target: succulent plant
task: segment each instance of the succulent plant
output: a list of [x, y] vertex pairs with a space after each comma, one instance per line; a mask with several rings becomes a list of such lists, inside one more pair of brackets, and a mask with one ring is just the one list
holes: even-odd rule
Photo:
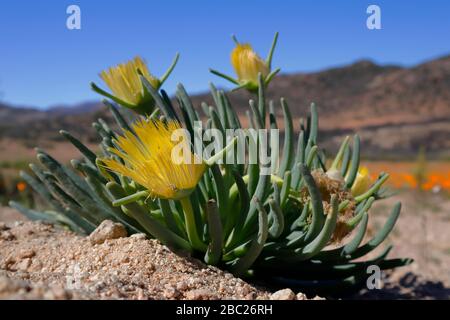
[[[376, 181], [369, 183], [367, 170], [360, 170], [360, 140], [356, 134], [350, 147], [350, 137], [345, 139], [329, 168], [323, 151], [317, 146], [318, 128], [317, 108], [313, 103], [307, 121], [302, 122], [298, 136], [294, 136], [293, 120], [285, 98], [279, 101], [283, 114], [284, 141], [281, 156], [276, 146], [269, 144], [266, 148], [258, 135], [258, 150], [249, 150], [245, 158], [269, 154], [272, 163], [280, 163], [267, 174], [262, 163], [240, 163], [231, 149], [237, 147], [233, 142], [197, 167], [174, 168], [164, 162], [165, 155], [159, 156], [157, 152], [165, 152], [163, 131], [170, 131], [171, 126], [185, 126], [193, 140], [196, 133], [196, 122], [206, 118], [206, 125], [200, 132], [212, 127], [224, 133], [228, 129], [243, 129], [240, 120], [226, 93], [210, 84], [214, 105], [202, 104], [203, 116], [194, 106], [181, 83], [176, 90], [177, 111], [165, 92], [158, 92], [141, 73], [140, 80], [157, 107], [151, 115], [132, 124], [127, 121], [113, 102], [104, 101], [123, 132], [115, 132], [101, 119], [93, 124], [101, 139], [100, 154], [96, 154], [67, 132], [60, 131], [83, 155], [83, 160], [71, 160], [72, 168], [66, 167], [41, 150], [36, 150], [40, 165], [30, 165], [34, 176], [21, 172], [23, 178], [52, 208], [41, 213], [14, 202], [9, 204], [32, 219], [42, 219], [63, 224], [79, 233], [88, 234], [105, 218], [123, 223], [130, 233], [142, 232], [161, 241], [175, 251], [186, 252], [210, 264], [230, 271], [236, 275], [263, 279], [266, 285], [299, 287], [306, 292], [328, 294], [349, 289], [357, 289], [366, 282], [368, 265], [377, 265], [382, 269], [390, 269], [411, 263], [411, 259], [386, 259], [391, 247], [387, 247], [376, 257], [364, 260], [360, 259], [376, 249], [389, 235], [400, 213], [400, 203], [396, 204], [385, 224], [371, 240], [365, 241], [370, 208], [375, 201], [384, 197], [382, 186], [389, 176], [385, 173], [380, 174]], [[250, 99], [248, 115], [250, 126], [256, 129], [279, 128], [275, 114], [275, 102], [265, 99], [266, 81], [260, 72], [258, 77], [256, 101]], [[230, 154], [233, 160], [220, 165], [217, 160]], [[153, 152], [157, 155], [144, 159], [145, 155]]]

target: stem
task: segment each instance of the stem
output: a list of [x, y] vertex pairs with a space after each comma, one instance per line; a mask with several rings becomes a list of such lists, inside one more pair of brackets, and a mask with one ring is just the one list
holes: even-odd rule
[[349, 199], [344, 201], [339, 204], [339, 212], [340, 212], [346, 209], [350, 203]]
[[232, 37], [233, 42], [234, 41], [236, 45], [239, 45], [240, 44], [236, 36], [233, 34]]
[[355, 216], [350, 219], [346, 222], [347, 226], [351, 228], [352, 229], [356, 227], [359, 223], [363, 217], [364, 213], [368, 212], [372, 204], [375, 200], [375, 198], [374, 197], [370, 197], [359, 213]]
[[348, 136], [346, 136], [331, 166], [329, 169], [330, 170], [334, 169], [336, 171], [341, 161], [344, 154], [344, 152], [349, 142], [350, 137]]
[[149, 195], [148, 191], [143, 190], [145, 191], [140, 191], [131, 195], [125, 197], [120, 199], [114, 200], [112, 203], [115, 207], [128, 204], [136, 201], [143, 197], [147, 197]]
[[114, 96], [111, 94], [98, 87], [95, 83], [91, 82], [91, 89], [97, 93], [106, 97], [121, 105], [131, 109], [135, 109], [136, 107], [136, 106], [127, 102], [126, 102], [119, 98]]
[[[233, 204], [235, 200], [239, 192], [238, 193], [238, 188], [236, 183], [234, 183], [230, 188], [229, 202]], [[275, 183], [277, 184], [279, 188], [281, 188], [284, 182], [284, 180], [276, 175], [272, 175], [271, 173], [270, 177], [270, 181], [272, 184]], [[242, 178], [245, 184], [248, 184], [249, 180], [249, 175], [246, 175], [242, 177]]]
[[208, 166], [212, 166], [214, 164], [226, 154], [226, 152], [227, 152], [232, 149], [237, 141], [238, 137], [234, 137], [232, 141], [224, 148], [213, 156], [207, 160], [205, 160], [205, 162]]
[[167, 71], [164, 74], [159, 80], [160, 80], [160, 85], [162, 85], [167, 79], [170, 75], [174, 69], [179, 59], [179, 53], [176, 53], [176, 55], [172, 63], [169, 67]]
[[156, 119], [159, 113], [160, 113], [160, 109], [159, 108], [155, 108], [155, 110], [150, 114], [149, 119], [153, 119], [152, 120]]
[[275, 50], [278, 38], [279, 33], [277, 31], [274, 36], [274, 38], [266, 60], [266, 63], [269, 69], [270, 70], [271, 70], [271, 66], [272, 62], [273, 54]]
[[282, 69], [278, 68], [273, 71], [269, 73], [264, 82], [265, 82], [266, 87], [275, 76], [276, 75], [280, 72], [280, 70]]
[[248, 86], [248, 82], [246, 80], [246, 82], [232, 89], [231, 88], [231, 92], [234, 92], [240, 89], [245, 88]]
[[185, 221], [188, 238], [194, 249], [202, 251], [206, 251], [207, 247], [200, 239], [197, 232], [195, 219], [193, 209], [189, 197], [185, 197], [180, 200], [184, 213]]
[[237, 85], [240, 85], [239, 81], [230, 76], [229, 76], [218, 71], [213, 69], [210, 69], [210, 72], [229, 81]]
[[356, 203], [359, 203], [364, 200], [370, 197], [374, 194], [380, 189], [382, 185], [389, 177], [389, 175], [387, 174], [385, 174], [381, 176], [370, 189], [363, 194], [356, 197], [355, 198]]

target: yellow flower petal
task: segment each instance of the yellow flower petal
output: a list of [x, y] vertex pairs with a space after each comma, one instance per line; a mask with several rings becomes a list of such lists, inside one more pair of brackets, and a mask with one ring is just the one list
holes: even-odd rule
[[187, 196], [195, 187], [207, 167], [195, 154], [189, 153], [190, 160], [178, 164], [172, 157], [172, 151], [175, 146], [179, 147], [179, 144], [186, 144], [184, 150], [188, 150], [190, 141], [185, 133], [182, 142], [172, 141], [172, 133], [176, 130], [181, 128], [179, 123], [175, 121], [168, 121], [166, 124], [158, 120], [140, 120], [133, 125], [133, 130], [137, 135], [127, 131], [117, 139], [117, 149], [109, 150], [124, 160], [125, 164], [113, 159], [101, 159], [105, 166], [110, 170], [128, 177], [148, 189], [150, 196], [155, 197], [169, 199], [178, 199]]
[[366, 167], [361, 167], [358, 172], [354, 183], [351, 189], [351, 192], [354, 197], [358, 196], [366, 192], [369, 188], [372, 182], [371, 179], [368, 168]]
[[231, 54], [231, 62], [233, 66], [238, 77], [239, 81], [243, 83], [248, 82], [258, 83], [258, 73], [261, 73], [263, 77], [266, 77], [270, 71], [265, 61], [260, 58], [252, 48], [250, 44], [238, 44], [234, 49]]
[[137, 105], [144, 100], [144, 93], [142, 84], [137, 71], [139, 69], [143, 75], [155, 89], [159, 87], [159, 80], [151, 75], [146, 64], [143, 59], [139, 57], [136, 57], [132, 60], [118, 65], [100, 73], [100, 76], [116, 97], [132, 105]]

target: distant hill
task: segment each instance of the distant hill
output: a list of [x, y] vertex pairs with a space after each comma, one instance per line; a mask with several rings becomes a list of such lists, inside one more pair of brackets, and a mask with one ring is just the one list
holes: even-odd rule
[[[311, 102], [316, 102], [320, 115], [321, 142], [328, 149], [336, 149], [338, 142], [346, 134], [360, 133], [363, 143], [363, 152], [366, 156], [383, 158], [408, 157], [415, 155], [422, 144], [433, 157], [450, 156], [450, 55], [409, 68], [395, 66], [381, 66], [365, 60], [350, 65], [312, 73], [301, 73], [280, 75], [272, 82], [267, 97], [275, 101], [277, 106], [280, 97], [286, 97], [295, 118], [305, 116]], [[87, 139], [95, 139], [89, 123], [98, 117], [110, 118], [105, 109], [96, 102], [90, 102], [69, 108], [59, 107], [44, 111], [32, 109], [14, 108], [0, 104], [0, 137], [8, 137], [16, 139], [57, 139], [59, 129], [65, 128]], [[247, 110], [250, 95], [242, 90], [228, 94], [241, 115]], [[212, 103], [210, 96], [205, 94], [192, 97], [196, 108], [203, 101]]]
[[91, 123], [99, 117], [110, 118], [100, 102], [91, 102], [69, 107], [56, 107], [45, 110], [21, 107], [10, 107], [0, 102], [0, 139], [8, 138], [13, 139], [22, 140], [29, 144], [34, 143], [36, 144], [42, 141], [50, 141], [63, 140], [58, 132], [63, 128], [80, 136], [84, 139], [91, 140], [95, 138], [94, 132], [91, 127]]

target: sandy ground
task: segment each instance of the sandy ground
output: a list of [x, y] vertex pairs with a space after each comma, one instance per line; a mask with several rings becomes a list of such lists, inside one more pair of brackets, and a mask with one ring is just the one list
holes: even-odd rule
[[[229, 299], [233, 298], [246, 299], [267, 298], [271, 295], [264, 291], [256, 289], [243, 281], [212, 267], [208, 267], [190, 259], [179, 257], [154, 240], [147, 240], [144, 235], [137, 235], [115, 239], [108, 239], [100, 244], [93, 244], [88, 237], [80, 237], [71, 233], [43, 223], [22, 222], [13, 224], [10, 229], [3, 227], [0, 243], [0, 267], [3, 273], [0, 283], [0, 296], [2, 291], [1, 286], [11, 288], [2, 290], [5, 297], [26, 293], [25, 297], [96, 299]], [[17, 287], [21, 287], [22, 291], [17, 291]]]
[[211, 266], [207, 266], [195, 259], [175, 254], [155, 240], [146, 239], [145, 235], [139, 233], [126, 238], [126, 232], [122, 225], [104, 223], [89, 237], [81, 237], [59, 227], [40, 222], [27, 222], [20, 221], [12, 223], [0, 223], [0, 299], [176, 299], [199, 300], [224, 299], [280, 299], [284, 300], [307, 299], [303, 294], [296, 294], [288, 289], [272, 293], [251, 285], [228, 273]]
[[373, 230], [377, 230], [382, 226], [395, 202], [402, 201], [402, 212], [393, 231], [387, 240], [385, 245], [391, 244], [395, 245], [389, 257], [406, 257], [413, 258], [414, 262], [408, 266], [396, 269], [395, 271], [386, 273], [387, 278], [384, 282], [384, 288], [380, 290], [365, 291], [358, 293], [357, 298], [380, 299], [406, 299], [410, 298], [421, 299], [450, 299], [450, 198], [446, 195], [421, 194], [412, 191], [399, 194], [379, 202], [370, 212], [369, 227]]
[[[0, 220], [9, 221], [6, 225], [0, 222], [0, 283], [0, 298], [92, 299], [267, 299], [271, 298], [282, 299], [306, 298], [301, 294], [296, 295], [288, 290], [275, 293], [258, 288], [216, 268], [207, 266], [196, 260], [176, 255], [154, 240], [149, 240], [140, 235], [107, 240], [99, 244], [93, 244], [93, 238], [80, 237], [59, 228], [41, 223], [23, 222], [23, 217], [11, 209], [2, 209], [0, 213]], [[424, 196], [409, 192], [379, 202], [370, 214], [370, 230], [374, 231], [381, 227], [395, 201], [403, 202], [402, 214], [386, 244], [395, 244], [391, 257], [409, 257], [415, 260], [412, 265], [387, 273], [381, 290], [367, 290], [346, 298], [357, 299], [450, 299], [450, 199], [440, 195]]]

